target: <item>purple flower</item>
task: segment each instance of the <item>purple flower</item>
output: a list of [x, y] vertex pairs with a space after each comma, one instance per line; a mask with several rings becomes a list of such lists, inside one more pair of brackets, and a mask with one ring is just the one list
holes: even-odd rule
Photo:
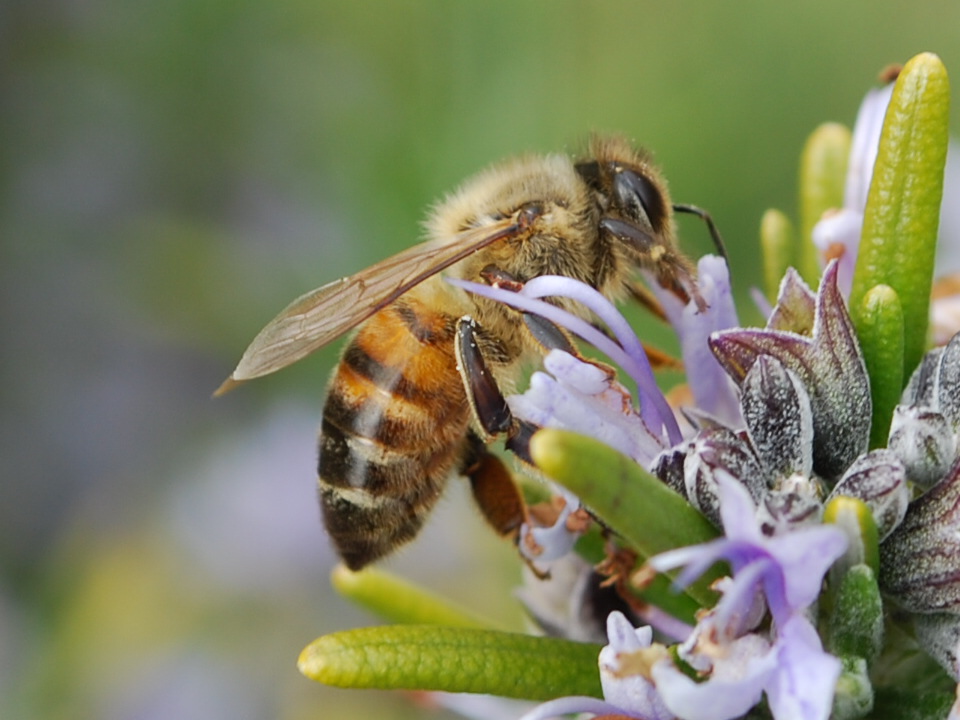
[[664, 290], [657, 283], [651, 283], [652, 290], [659, 299], [670, 322], [680, 339], [682, 356], [687, 371], [687, 380], [694, 399], [697, 412], [707, 415], [730, 427], [739, 427], [742, 423], [736, 387], [711, 352], [707, 339], [713, 332], [738, 327], [739, 323], [730, 287], [729, 270], [724, 260], [717, 256], [708, 255], [701, 258], [698, 264], [697, 287], [708, 308], [700, 312], [693, 300], [684, 304], [674, 295]]
[[778, 719], [795, 718], [807, 720], [826, 719], [830, 714], [835, 686], [841, 672], [841, 662], [823, 651], [819, 636], [813, 626], [803, 615], [798, 614], [779, 627], [776, 647], [777, 659], [777, 669], [770, 677], [765, 689], [772, 714]]
[[[708, 659], [710, 674], [704, 682], [696, 683], [672, 665], [654, 665], [653, 680], [668, 707], [686, 720], [724, 720], [743, 714], [766, 693], [774, 718], [826, 719], [829, 715], [835, 684], [841, 670], [840, 661], [824, 652], [817, 633], [802, 612], [817, 599], [826, 570], [845, 551], [847, 540], [839, 529], [829, 526], [806, 527], [778, 536], [766, 537], [758, 523], [753, 503], [745, 487], [725, 473], [718, 473], [720, 512], [727, 537], [705, 544], [663, 553], [648, 561], [659, 572], [684, 566], [676, 584], [685, 586], [718, 560], [729, 561], [734, 576], [716, 607], [701, 620], [694, 634], [699, 639], [683, 658], [693, 667], [701, 670], [703, 655]], [[743, 632], [756, 622], [756, 591], [761, 590], [774, 621], [776, 638], [772, 645], [761, 636]]]
[[661, 646], [652, 647], [652, 630], [648, 627], [634, 629], [625, 616], [618, 612], [612, 612], [608, 618], [607, 624], [609, 644], [601, 650], [599, 658], [601, 681], [605, 700], [613, 705], [639, 717], [660, 718], [672, 718], [673, 714], [666, 708], [653, 683], [641, 673], [629, 669], [631, 662], [639, 660], [641, 664], [656, 664], [666, 657], [666, 649]]
[[511, 409], [517, 416], [542, 427], [556, 427], [570, 430], [596, 438], [646, 466], [664, 449], [665, 441], [651, 431], [633, 405], [630, 393], [618, 382], [595, 365], [580, 360], [563, 351], [554, 350], [544, 358], [544, 372], [535, 372], [528, 388], [522, 395], [511, 396], [508, 400]]
[[[675, 583], [682, 588], [701, 575], [717, 560], [729, 561], [734, 573], [734, 585], [761, 585], [774, 620], [782, 624], [795, 613], [808, 607], [818, 596], [823, 578], [832, 563], [843, 554], [847, 543], [844, 533], [835, 527], [822, 525], [802, 528], [779, 536], [766, 537], [757, 521], [755, 508], [749, 494], [743, 486], [728, 474], [721, 472], [717, 475], [720, 497], [720, 512], [726, 536], [708, 543], [679, 549], [660, 554], [649, 561], [652, 567], [662, 572], [684, 566]], [[739, 598], [740, 607], [752, 596], [745, 590], [723, 596]]]
[[827, 215], [817, 223], [813, 230], [813, 241], [824, 257], [839, 258], [838, 282], [844, 296], [849, 295], [860, 239], [865, 207], [885, 114], [893, 92], [893, 82], [882, 88], [870, 90], [861, 104], [854, 127], [844, 194], [843, 208]]
[[601, 650], [598, 661], [604, 700], [586, 697], [566, 697], [544, 703], [523, 716], [520, 720], [543, 720], [573, 713], [614, 714], [624, 715], [642, 720], [673, 720], [675, 716], [664, 704], [654, 685], [644, 673], [637, 671], [637, 665], [655, 663], [666, 654], [666, 649], [662, 646], [652, 644], [652, 630], [646, 626], [635, 630], [625, 616], [618, 612], [612, 612], [607, 619], [608, 644]]
[[[640, 415], [649, 429], [656, 436], [673, 445], [681, 440], [680, 431], [672, 411], [657, 384], [642, 345], [625, 319], [600, 292], [580, 281], [562, 276], [540, 276], [528, 281], [518, 293], [482, 284], [450, 278], [449, 282], [468, 291], [541, 316], [563, 327], [594, 345], [616, 363], [638, 384]], [[611, 339], [585, 320], [552, 304], [538, 300], [546, 296], [565, 297], [576, 301], [598, 316], [614, 334], [616, 340]]]
[[530, 561], [550, 562], [566, 555], [570, 552], [581, 533], [570, 529], [567, 522], [571, 514], [581, 507], [579, 499], [574, 495], [562, 487], [554, 486], [554, 495], [562, 498], [564, 502], [555, 522], [550, 527], [531, 527], [526, 524], [522, 524], [520, 541], [518, 547], [522, 555]]

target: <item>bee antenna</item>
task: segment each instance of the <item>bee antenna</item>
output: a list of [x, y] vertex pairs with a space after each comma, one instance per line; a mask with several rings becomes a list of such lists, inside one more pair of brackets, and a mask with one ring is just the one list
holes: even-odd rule
[[706, 223], [712, 239], [717, 250], [729, 267], [729, 257], [723, 240], [718, 229], [709, 213], [705, 210], [696, 206], [685, 204], [674, 204], [672, 209], [676, 212], [685, 213], [695, 215]]

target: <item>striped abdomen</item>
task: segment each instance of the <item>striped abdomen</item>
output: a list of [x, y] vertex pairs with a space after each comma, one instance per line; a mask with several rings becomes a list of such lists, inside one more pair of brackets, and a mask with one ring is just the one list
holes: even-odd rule
[[454, 347], [455, 317], [435, 310], [409, 294], [367, 320], [347, 348], [334, 377], [323, 413], [319, 460], [319, 490], [326, 527], [341, 556], [351, 569], [357, 570], [414, 537], [439, 496], [450, 473], [461, 469], [468, 447], [469, 409], [455, 360]]

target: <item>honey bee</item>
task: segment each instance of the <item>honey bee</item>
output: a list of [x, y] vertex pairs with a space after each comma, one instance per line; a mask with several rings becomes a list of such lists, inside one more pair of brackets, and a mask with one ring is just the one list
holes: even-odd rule
[[[503, 535], [516, 537], [527, 512], [509, 471], [486, 445], [499, 434], [521, 455], [530, 427], [512, 417], [502, 393], [514, 386], [521, 366], [556, 346], [576, 352], [565, 332], [536, 317], [464, 291], [443, 281], [441, 271], [461, 279], [516, 286], [542, 274], [576, 277], [615, 301], [632, 291], [635, 270], [648, 269], [659, 284], [685, 298], [698, 298], [692, 263], [676, 247], [673, 211], [693, 212], [705, 218], [719, 241], [708, 216], [696, 207], [672, 204], [663, 178], [646, 153], [619, 137], [593, 138], [586, 159], [574, 160], [564, 155], [526, 156], [497, 164], [471, 178], [435, 208], [426, 223], [427, 240], [351, 276], [334, 281], [295, 300], [257, 335], [233, 372], [216, 393], [283, 368], [359, 326], [335, 370], [324, 409], [319, 442], [319, 494], [327, 530], [346, 565], [356, 571], [415, 537], [453, 473], [467, 476], [484, 517]], [[588, 314], [570, 300], [553, 300], [583, 318]]]

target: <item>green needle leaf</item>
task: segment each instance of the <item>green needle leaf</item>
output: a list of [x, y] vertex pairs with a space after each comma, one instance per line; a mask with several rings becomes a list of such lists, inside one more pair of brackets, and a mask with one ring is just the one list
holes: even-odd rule
[[395, 623], [444, 625], [457, 627], [496, 628], [498, 624], [483, 619], [445, 599], [414, 584], [382, 570], [369, 567], [355, 573], [342, 565], [338, 565], [331, 574], [332, 584], [341, 594], [378, 615]]
[[434, 626], [400, 625], [349, 630], [320, 637], [303, 650], [297, 665], [304, 675], [324, 684], [350, 688], [411, 689], [494, 694], [498, 696], [542, 701], [568, 695], [602, 696], [598, 667], [599, 645], [496, 631]]
[[816, 129], [809, 137], [802, 152], [799, 183], [800, 193], [800, 240], [798, 268], [804, 280], [813, 288], [817, 285], [821, 273], [816, 250], [812, 240], [813, 228], [827, 210], [842, 208], [846, 174], [852, 134], [848, 128], [838, 123], [825, 123]]
[[949, 83], [945, 67], [936, 55], [925, 53], [911, 58], [898, 77], [886, 115], [866, 207], [860, 247], [850, 298], [850, 306], [858, 333], [864, 322], [864, 298], [871, 289], [882, 284], [890, 286], [899, 297], [905, 327], [903, 370], [906, 379], [921, 360], [926, 344], [926, 333], [948, 137], [949, 107]]
[[[643, 559], [668, 550], [709, 541], [719, 536], [717, 530], [683, 498], [632, 460], [595, 439], [558, 429], [542, 429], [534, 435], [530, 444], [530, 451], [536, 465], [545, 473], [575, 494], [610, 527], [628, 542]], [[717, 596], [708, 586], [720, 573], [709, 573], [685, 590], [702, 607], [712, 606]]]
[[766, 294], [771, 303], [776, 303], [781, 281], [787, 270], [794, 263], [794, 231], [791, 221], [783, 212], [775, 209], [768, 209], [762, 217], [760, 229], [760, 239], [763, 258], [764, 284]]
[[870, 289], [864, 297], [858, 315], [860, 321], [857, 328], [861, 348], [870, 380], [873, 417], [871, 427], [870, 447], [876, 449], [887, 445], [893, 411], [899, 402], [904, 381], [904, 321], [903, 312], [897, 292], [887, 285], [879, 285]]
[[837, 591], [827, 633], [827, 648], [832, 654], [842, 657], [859, 657], [871, 664], [881, 651], [884, 635], [883, 605], [875, 574], [867, 565], [861, 564], [852, 567], [844, 576]]

